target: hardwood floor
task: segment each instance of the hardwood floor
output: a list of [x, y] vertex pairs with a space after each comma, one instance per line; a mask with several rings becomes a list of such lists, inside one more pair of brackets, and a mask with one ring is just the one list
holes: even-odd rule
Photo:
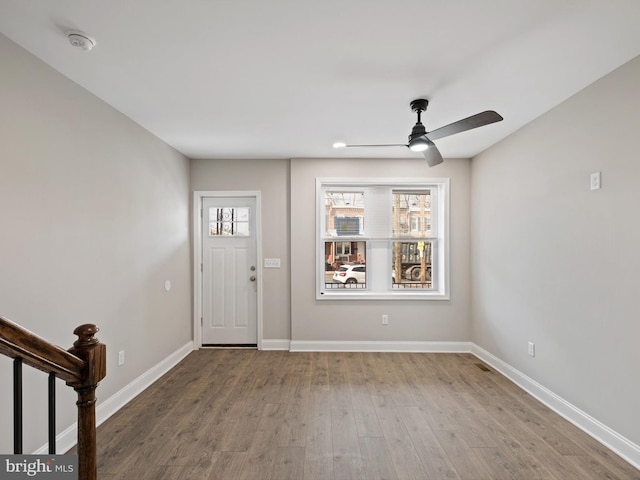
[[547, 408], [493, 370], [483, 371], [484, 364], [470, 354], [330, 353], [298, 353], [245, 350], [199, 350], [189, 355], [185, 360], [98, 428], [98, 471], [100, 479], [153, 480], [279, 480], [380, 479], [539, 480], [640, 479], [640, 472]]

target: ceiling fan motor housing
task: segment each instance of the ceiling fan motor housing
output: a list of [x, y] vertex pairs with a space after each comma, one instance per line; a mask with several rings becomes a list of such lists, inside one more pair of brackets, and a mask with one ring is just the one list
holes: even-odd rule
[[417, 123], [412, 129], [412, 131], [408, 138], [409, 142], [409, 146], [411, 146], [412, 141], [425, 135], [426, 135], [426, 130], [423, 124], [421, 123]]

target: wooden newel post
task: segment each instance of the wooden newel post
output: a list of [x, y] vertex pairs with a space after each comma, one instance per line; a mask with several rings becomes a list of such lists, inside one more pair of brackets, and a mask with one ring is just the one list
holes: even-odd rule
[[79, 337], [68, 351], [85, 362], [85, 368], [82, 381], [78, 383], [68, 383], [78, 394], [77, 406], [78, 410], [78, 443], [77, 447], [79, 480], [96, 480], [97, 476], [96, 445], [96, 419], [95, 410], [96, 400], [95, 391], [98, 384], [106, 375], [106, 346], [100, 343], [95, 335], [99, 330], [94, 324], [85, 324], [76, 328], [73, 333]]

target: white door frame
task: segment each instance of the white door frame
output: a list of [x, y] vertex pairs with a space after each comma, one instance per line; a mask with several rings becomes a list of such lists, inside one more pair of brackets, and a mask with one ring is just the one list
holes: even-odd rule
[[257, 289], [257, 349], [262, 350], [263, 330], [262, 320], [263, 316], [262, 250], [261, 227], [261, 191], [194, 191], [192, 208], [193, 222], [193, 286], [193, 332], [194, 348], [198, 349], [202, 347], [202, 257], [202, 200], [206, 197], [255, 197], [256, 205], [255, 219], [256, 237]]

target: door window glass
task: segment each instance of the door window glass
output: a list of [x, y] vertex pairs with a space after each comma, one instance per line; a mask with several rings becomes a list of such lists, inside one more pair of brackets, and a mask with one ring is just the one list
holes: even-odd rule
[[209, 207], [209, 237], [222, 236], [242, 236], [246, 237], [251, 235], [250, 222], [250, 207]]

